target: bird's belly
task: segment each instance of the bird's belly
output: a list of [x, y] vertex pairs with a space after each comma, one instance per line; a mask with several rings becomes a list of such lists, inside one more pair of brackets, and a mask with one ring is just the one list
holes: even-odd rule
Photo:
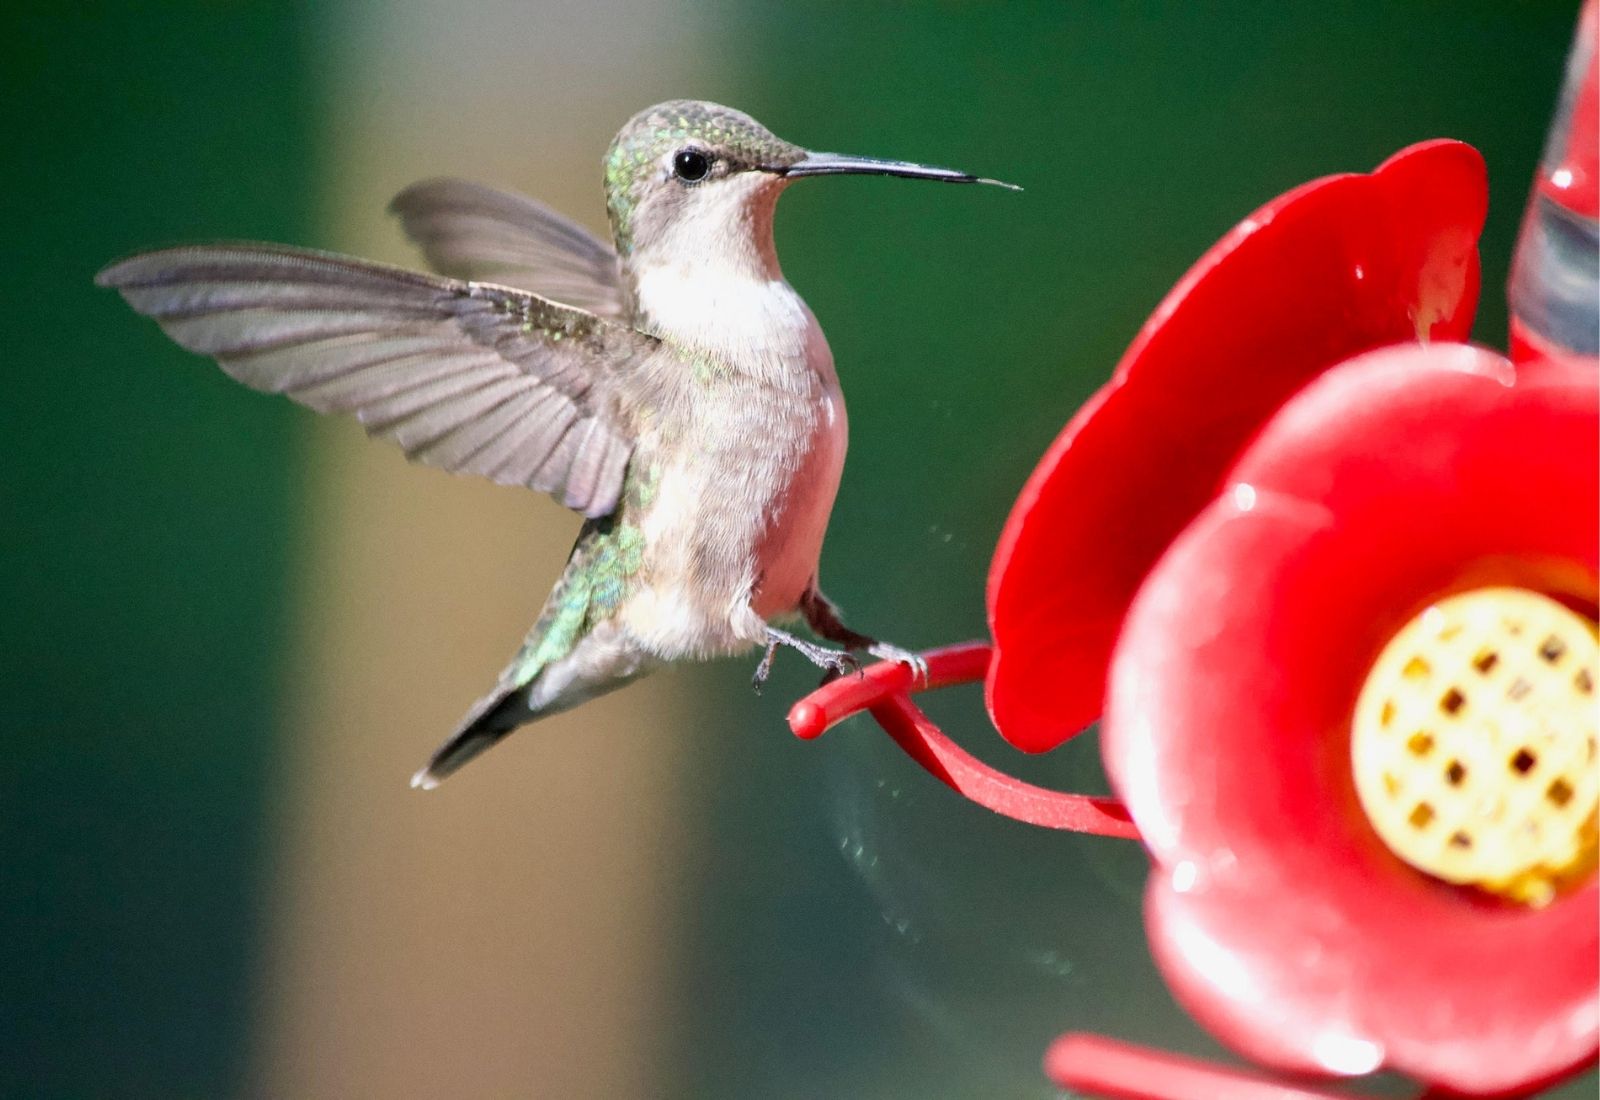
[[755, 543], [755, 569], [751, 607], [763, 621], [792, 614], [816, 574], [823, 542], [842, 472], [847, 442], [847, 430], [841, 397], [835, 389], [827, 395], [808, 445], [793, 476], [768, 509], [769, 520]]
[[[623, 622], [647, 650], [665, 659], [739, 653], [764, 640], [764, 621], [792, 613], [816, 571], [821, 546], [843, 466], [847, 433], [841, 397], [835, 390], [825, 395], [806, 431], [787, 435], [780, 426], [794, 424], [798, 417], [757, 416], [762, 432], [735, 412], [720, 418], [728, 434], [660, 466], [659, 489], [640, 521], [647, 548], [642, 583], [623, 608]], [[765, 445], [752, 457], [750, 439], [762, 439]]]

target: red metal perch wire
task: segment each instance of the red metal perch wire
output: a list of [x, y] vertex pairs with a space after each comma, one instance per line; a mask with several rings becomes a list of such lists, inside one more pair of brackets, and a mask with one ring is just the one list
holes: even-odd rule
[[946, 736], [909, 697], [911, 692], [982, 680], [988, 668], [992, 649], [987, 643], [971, 642], [926, 652], [927, 680], [914, 684], [912, 670], [902, 663], [882, 662], [829, 683], [797, 702], [788, 713], [789, 728], [800, 738], [811, 740], [845, 719], [865, 709], [911, 758], [928, 772], [970, 800], [1010, 818], [1038, 826], [1111, 837], [1139, 840], [1139, 833], [1121, 802], [1115, 799], [1059, 792], [1020, 781], [977, 760]]

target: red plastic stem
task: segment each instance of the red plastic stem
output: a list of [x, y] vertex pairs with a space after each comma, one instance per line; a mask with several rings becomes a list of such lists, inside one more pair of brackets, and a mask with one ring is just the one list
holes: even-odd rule
[[1226, 1067], [1089, 1034], [1071, 1032], [1055, 1040], [1043, 1060], [1047, 1076], [1056, 1086], [1111, 1100], [1195, 1100], [1202, 1097], [1225, 1097], [1229, 1100], [1360, 1100], [1347, 1092], [1334, 1092], [1308, 1086], [1287, 1084], [1262, 1074]]
[[982, 679], [987, 673], [993, 647], [983, 642], [970, 642], [929, 651], [922, 655], [926, 662], [927, 680], [914, 686], [912, 669], [900, 662], [878, 662], [863, 669], [860, 674], [843, 676], [823, 686], [795, 703], [788, 715], [789, 726], [796, 736], [807, 740], [816, 738], [828, 729], [894, 693], [904, 694], [912, 690], [931, 690]]
[[796, 736], [810, 740], [852, 715], [866, 709], [906, 753], [924, 769], [968, 799], [1005, 816], [1033, 825], [1110, 837], [1140, 839], [1124, 806], [1115, 799], [1059, 792], [1024, 782], [982, 763], [948, 738], [909, 697], [910, 690], [925, 690], [982, 679], [987, 670], [992, 649], [985, 643], [968, 643], [926, 653], [928, 679], [914, 685], [912, 671], [902, 663], [884, 662], [866, 668], [861, 675], [844, 676], [797, 702], [789, 713], [789, 724]]

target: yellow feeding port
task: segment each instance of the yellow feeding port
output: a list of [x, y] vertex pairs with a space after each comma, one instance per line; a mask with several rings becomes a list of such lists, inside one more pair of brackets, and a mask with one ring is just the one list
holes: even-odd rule
[[1363, 809], [1383, 841], [1406, 863], [1450, 883], [1471, 885], [1526, 904], [1543, 905], [1593, 872], [1596, 864], [1600, 773], [1596, 745], [1600, 656], [1595, 622], [1536, 592], [1513, 588], [1487, 588], [1441, 600], [1407, 623], [1388, 643], [1368, 674], [1355, 709], [1351, 746], [1355, 783]]

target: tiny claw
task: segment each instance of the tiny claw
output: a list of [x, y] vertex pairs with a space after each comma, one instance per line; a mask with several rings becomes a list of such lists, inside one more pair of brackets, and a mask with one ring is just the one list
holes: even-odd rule
[[762, 693], [764, 685], [770, 674], [772, 668], [779, 643], [773, 642], [768, 645], [764, 654], [758, 665], [752, 678], [752, 688], [759, 697]]
[[853, 671], [858, 676], [864, 676], [865, 672], [861, 663], [852, 653], [841, 651], [823, 651], [831, 653], [831, 657], [822, 665], [824, 673], [819, 686], [828, 684]]
[[897, 662], [908, 666], [912, 673], [914, 687], [926, 687], [929, 682], [928, 662], [922, 655], [887, 643], [875, 643], [867, 648], [868, 654], [881, 660]]

